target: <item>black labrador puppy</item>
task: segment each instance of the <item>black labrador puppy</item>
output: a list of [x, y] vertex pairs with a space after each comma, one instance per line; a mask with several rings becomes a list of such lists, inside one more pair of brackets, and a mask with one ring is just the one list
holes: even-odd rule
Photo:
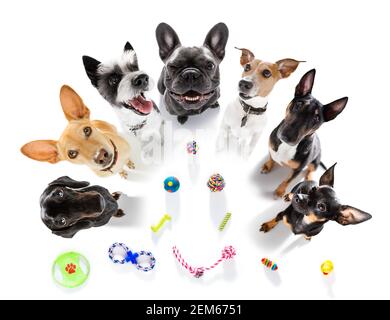
[[115, 193], [111, 194], [108, 190], [100, 186], [89, 186], [89, 182], [73, 180], [67, 176], [63, 176], [51, 182], [40, 197], [41, 215], [42, 220], [47, 227], [51, 230], [53, 234], [66, 238], [72, 238], [79, 230], [95, 227], [99, 227], [108, 223], [112, 216], [116, 217], [120, 217], [124, 215], [123, 211], [119, 209], [117, 201], [122, 193]]

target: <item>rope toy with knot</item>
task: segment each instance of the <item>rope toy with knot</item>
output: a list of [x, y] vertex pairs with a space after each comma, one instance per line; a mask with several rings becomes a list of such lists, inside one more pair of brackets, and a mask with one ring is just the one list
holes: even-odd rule
[[234, 259], [233, 258], [236, 254], [236, 250], [231, 246], [227, 246], [223, 249], [222, 254], [222, 258], [226, 260], [230, 259]]
[[182, 257], [179, 251], [175, 245], [172, 250], [174, 255], [180, 264], [191, 273], [194, 277], [199, 278], [203, 276], [205, 272], [206, 271], [214, 269], [218, 265], [225, 260], [233, 259], [236, 254], [236, 249], [232, 246], [227, 246], [222, 250], [222, 254], [220, 258], [212, 265], [209, 267], [196, 267], [196, 268], [188, 264]]

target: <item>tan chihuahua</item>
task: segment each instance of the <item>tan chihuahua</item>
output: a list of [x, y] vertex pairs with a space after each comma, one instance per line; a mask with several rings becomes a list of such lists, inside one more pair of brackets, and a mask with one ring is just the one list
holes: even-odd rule
[[112, 125], [106, 122], [98, 120], [90, 121], [90, 112], [83, 102], [81, 98], [71, 87], [65, 85], [61, 87], [60, 95], [60, 99], [63, 111], [69, 123], [58, 141], [50, 140], [39, 140], [30, 142], [26, 144], [21, 148], [21, 152], [26, 156], [34, 160], [48, 162], [53, 164], [63, 160], [76, 164], [84, 164], [91, 168], [98, 176], [104, 177], [119, 173], [122, 177], [127, 178], [127, 172], [123, 169], [126, 165], [129, 169], [134, 169], [134, 165], [130, 159], [130, 146], [117, 132], [116, 128]]

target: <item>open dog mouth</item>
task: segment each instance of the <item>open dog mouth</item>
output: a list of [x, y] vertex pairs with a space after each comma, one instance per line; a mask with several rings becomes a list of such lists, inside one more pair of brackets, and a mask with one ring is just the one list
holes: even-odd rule
[[132, 99], [131, 99], [126, 102], [122, 103], [123, 107], [127, 108], [132, 110], [139, 115], [143, 115], [144, 116], [149, 115], [153, 108], [153, 102], [145, 97], [144, 93], [142, 91], [140, 94]]
[[111, 170], [115, 165], [118, 159], [118, 151], [116, 146], [112, 140], [110, 140], [111, 143], [114, 149], [114, 154], [113, 159], [110, 165], [107, 167], [101, 170], [102, 171], [109, 171], [113, 172]]
[[240, 92], [239, 95], [241, 99], [246, 100], [253, 98], [253, 97], [250, 96], [244, 93]]
[[171, 96], [176, 100], [180, 102], [184, 102], [188, 104], [196, 104], [204, 101], [209, 99], [214, 93], [215, 92], [214, 90], [210, 92], [203, 94], [196, 91], [191, 90], [183, 94], [178, 94], [171, 91], [170, 92]]

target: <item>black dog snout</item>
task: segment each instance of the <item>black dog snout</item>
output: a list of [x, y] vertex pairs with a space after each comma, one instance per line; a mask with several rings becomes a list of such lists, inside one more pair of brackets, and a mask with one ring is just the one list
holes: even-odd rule
[[132, 79], [132, 84], [135, 88], [140, 89], [144, 89], [148, 86], [149, 82], [149, 76], [146, 74], [141, 74]]
[[239, 89], [242, 91], [248, 91], [252, 89], [254, 85], [253, 86], [253, 82], [245, 80], [240, 80], [239, 83]]
[[112, 159], [112, 155], [110, 155], [110, 153], [104, 149], [100, 149], [100, 150], [94, 158], [95, 163], [99, 165], [106, 166], [110, 163]]
[[187, 68], [182, 72], [181, 77], [185, 80], [189, 81], [193, 81], [197, 79], [201, 76], [201, 73], [197, 70], [193, 68]]

